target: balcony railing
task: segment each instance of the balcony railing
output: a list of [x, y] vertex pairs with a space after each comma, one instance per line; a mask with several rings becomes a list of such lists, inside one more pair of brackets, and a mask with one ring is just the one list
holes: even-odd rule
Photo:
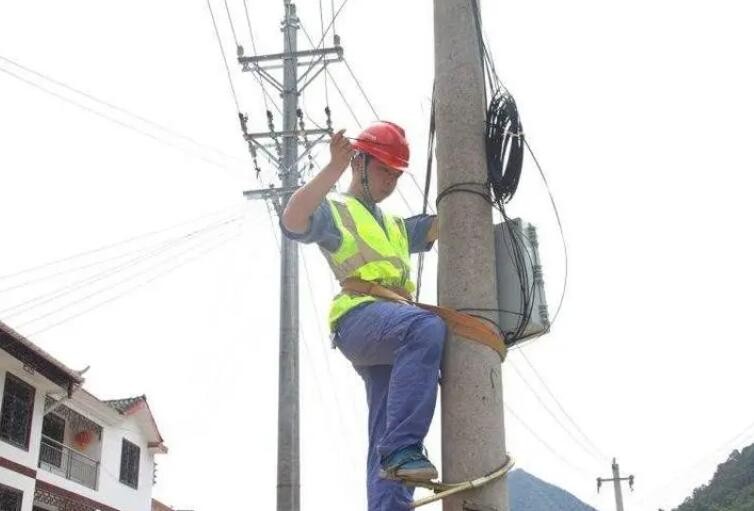
[[99, 462], [75, 450], [43, 435], [41, 443], [39, 463], [39, 467], [60, 476], [92, 489], [97, 489], [99, 469]]

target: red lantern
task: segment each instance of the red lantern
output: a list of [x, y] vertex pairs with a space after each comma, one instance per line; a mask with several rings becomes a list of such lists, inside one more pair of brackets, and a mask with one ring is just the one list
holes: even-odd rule
[[93, 438], [92, 432], [88, 430], [82, 430], [75, 435], [74, 439], [77, 445], [81, 450], [88, 446], [91, 442]]

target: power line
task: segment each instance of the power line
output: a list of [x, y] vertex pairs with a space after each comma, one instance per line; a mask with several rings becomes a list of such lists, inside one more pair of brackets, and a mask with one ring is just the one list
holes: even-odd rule
[[587, 470], [575, 465], [562, 456], [548, 443], [527, 424], [508, 404], [504, 404], [506, 411], [520, 423], [524, 429], [553, 455], [566, 465], [588, 476], [592, 475]]
[[[259, 84], [265, 105], [265, 109], [269, 111], [269, 103], [271, 102], [280, 115], [282, 114], [282, 110], [270, 95], [261, 77], [256, 73], [252, 73], [254, 77]], [[243, 2], [246, 19], [251, 41], [254, 57], [258, 54], [251, 22], [247, 4], [247, 0], [244, 0]]]
[[353, 71], [344, 56], [343, 60], [349, 72], [355, 81], [359, 90], [360, 90], [363, 96], [373, 113], [376, 121], [379, 117], [374, 107], [366, 94], [360, 82]]
[[555, 403], [559, 409], [577, 431], [589, 445], [602, 461], [609, 461], [609, 457], [600, 449], [596, 445], [565, 409], [558, 398], [555, 395], [539, 372], [534, 366], [521, 348], [518, 352], [539, 381], [550, 397]]
[[207, 4], [220, 51], [226, 71], [233, 99], [236, 107], [236, 111], [240, 113], [241, 110], [233, 83], [230, 70], [220, 35], [213, 11], [211, 5], [210, 0], [207, 0]]
[[227, 0], [224, 0], [224, 4], [228, 19], [232, 34], [236, 47], [239, 48], [240, 46], [238, 38], [235, 29], [228, 5]]
[[21, 64], [17, 61], [0, 55], [0, 60], [5, 61], [22, 70], [84, 97], [92, 101], [131, 117], [173, 136], [187, 141], [194, 145], [215, 153], [224, 157], [230, 159], [245, 163], [245, 160], [229, 154], [217, 148], [201, 142], [191, 137], [181, 133], [171, 128], [158, 123], [110, 102], [101, 99], [87, 92], [55, 79], [46, 74]]
[[179, 150], [189, 155], [226, 170], [240, 170], [236, 168], [231, 167], [202, 155], [189, 151], [182, 147], [166, 139], [145, 131], [137, 127], [78, 102], [48, 89], [43, 86], [26, 79], [13, 72], [6, 69], [0, 68], [0, 72], [4, 73], [30, 86], [99, 117], [107, 120], [151, 139]]
[[[198, 237], [237, 221], [240, 217], [222, 221], [176, 238], [164, 241], [157, 245], [156, 249], [141, 255], [132, 258], [114, 267], [106, 269], [77, 282], [61, 287], [50, 292], [30, 299], [10, 307], [0, 310], [0, 314], [4, 314], [6, 318], [13, 317], [61, 297], [81, 288], [105, 279], [112, 275], [116, 274], [127, 268], [137, 265], [143, 261], [162, 253], [169, 251], [182, 244], [189, 242]], [[6, 313], [16, 309], [21, 309], [9, 314]]]
[[[336, 18], [338, 17], [345, 6], [349, 0], [343, 0], [343, 1], [335, 14], [334, 14], [330, 23], [324, 31], [320, 40], [316, 46], [313, 43], [312, 45], [315, 50], [319, 49], [322, 45], [329, 30], [334, 27]], [[308, 74], [315, 64], [315, 60], [314, 59], [305, 72], [304, 75]]]
[[114, 301], [138, 289], [145, 286], [158, 279], [198, 259], [239, 236], [240, 232], [224, 239], [207, 249], [193, 257], [171, 267], [155, 275], [151, 278], [123, 292], [80, 312], [49, 325], [42, 329], [30, 333], [29, 336], [34, 336], [49, 330], [74, 319]]
[[515, 363], [511, 359], [510, 363], [514, 370], [537, 400], [542, 407], [569, 437], [582, 449], [599, 463], [600, 463], [604, 460], [580, 439], [573, 434], [570, 429], [566, 427], [560, 419], [543, 400], [539, 394], [529, 382], [524, 375], [519, 369]]
[[[69, 256], [23, 269], [10, 274], [0, 275], [0, 280], [4, 280], [35, 271], [51, 266], [89, 255], [97, 253], [127, 244], [138, 240], [143, 239], [167, 232], [190, 223], [193, 223], [214, 216], [228, 212], [227, 209], [213, 212], [209, 214], [203, 215], [163, 228], [123, 239], [123, 240], [73, 254]], [[0, 290], [1, 293], [10, 289]]]
[[87, 300], [93, 297], [101, 294], [118, 285], [129, 282], [133, 278], [147, 273], [153, 269], [162, 265], [167, 262], [173, 261], [176, 257], [195, 250], [194, 246], [176, 254], [171, 254], [170, 257], [163, 260], [154, 265], [148, 267], [144, 270], [137, 272], [115, 282], [110, 284], [106, 287], [83, 296], [73, 301], [64, 304], [57, 308], [40, 315], [22, 323], [18, 326], [22, 327], [32, 323], [35, 323], [41, 320]]
[[564, 266], [564, 277], [562, 290], [560, 300], [549, 326], [552, 326], [559, 315], [564, 299], [567, 287], [568, 271], [568, 256], [567, 245], [560, 215], [548, 182], [541, 166], [529, 144], [528, 138], [523, 137], [524, 143], [535, 164], [546, 187], [560, 231], [565, 261]]
[[[325, 33], [324, 28], [324, 16], [322, 4], [322, 0], [319, 0], [320, 22], [321, 34], [323, 38]], [[325, 96], [325, 102], [329, 107], [329, 98], [327, 82], [327, 76], [325, 76], [324, 86]], [[327, 65], [327, 59], [324, 59], [323, 63], [326, 69]], [[334, 25], [333, 28], [334, 33], [338, 33], [335, 30]]]
[[[337, 31], [335, 25], [335, 19], [336, 17], [334, 5], [334, 0], [331, 0], [331, 10], [332, 20], [331, 22], [333, 33], [337, 34]], [[323, 29], [322, 37], [324, 38], [325, 34], [325, 32]]]

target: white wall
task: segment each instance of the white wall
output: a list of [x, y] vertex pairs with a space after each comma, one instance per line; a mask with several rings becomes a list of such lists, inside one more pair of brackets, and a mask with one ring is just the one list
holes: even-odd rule
[[35, 485], [35, 481], [34, 479], [5, 468], [0, 466], [0, 484], [19, 490], [23, 493], [23, 497], [21, 511], [32, 511]]
[[[102, 492], [112, 499], [111, 502], [102, 502], [119, 509], [139, 511], [151, 511], [151, 501], [153, 466], [153, 457], [148, 451], [146, 438], [140, 431], [135, 419], [131, 416], [116, 426], [106, 427], [103, 433], [103, 459], [100, 481], [100, 487]], [[140, 450], [139, 477], [138, 488], [134, 489], [119, 481], [122, 444], [123, 438], [139, 446]]]
[[[153, 456], [148, 451], [147, 440], [141, 431], [135, 417], [121, 417], [105, 408], [101, 417], [95, 417], [77, 403], [77, 394], [65, 405], [103, 427], [102, 442], [100, 447], [95, 440], [87, 450], [97, 460], [96, 452], [101, 450], [98, 490], [93, 490], [37, 467], [46, 393], [53, 391], [58, 393], [61, 389], [39, 375], [31, 375], [24, 370], [21, 363], [0, 350], [0, 399], [4, 387], [6, 372], [10, 371], [16, 377], [35, 387], [35, 404], [28, 452], [0, 440], [0, 456], [37, 471], [38, 479], [117, 509], [125, 511], [151, 511]], [[124, 438], [140, 447], [139, 487], [135, 490], [119, 481], [122, 440]], [[35, 480], [10, 470], [0, 467], [0, 483], [24, 492], [22, 511], [31, 511]], [[66, 444], [73, 445], [72, 434], [66, 431]]]

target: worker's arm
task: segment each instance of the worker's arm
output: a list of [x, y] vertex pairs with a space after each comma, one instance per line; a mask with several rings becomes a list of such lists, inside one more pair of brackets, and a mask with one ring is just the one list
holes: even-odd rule
[[305, 233], [309, 230], [311, 216], [322, 201], [341, 176], [348, 166], [355, 152], [347, 138], [343, 136], [344, 130], [339, 130], [332, 138], [330, 144], [331, 160], [318, 174], [294, 193], [291, 197], [282, 215], [282, 224], [289, 232], [297, 234]]
[[439, 235], [439, 216], [434, 216], [431, 224], [425, 238], [427, 244], [430, 244], [438, 239]]

